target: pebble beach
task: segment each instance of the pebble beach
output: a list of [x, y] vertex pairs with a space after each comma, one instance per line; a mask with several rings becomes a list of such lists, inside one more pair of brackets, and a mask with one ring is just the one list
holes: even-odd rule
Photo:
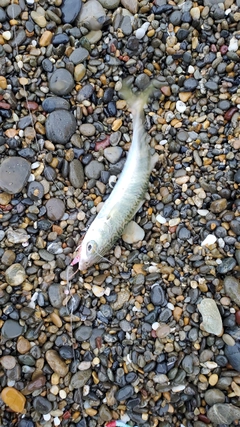
[[[0, 0], [0, 376], [0, 427], [98, 427], [119, 420], [131, 427], [234, 427], [240, 425], [240, 148], [240, 0], [141, 0]], [[132, 140], [132, 117], [121, 91], [124, 79], [136, 94], [153, 85], [153, 94], [144, 109], [147, 136], [152, 154], [157, 153], [158, 159], [150, 178], [146, 200], [117, 243], [100, 263], [82, 272], [70, 266], [79, 242], [109, 196], [123, 168]]]

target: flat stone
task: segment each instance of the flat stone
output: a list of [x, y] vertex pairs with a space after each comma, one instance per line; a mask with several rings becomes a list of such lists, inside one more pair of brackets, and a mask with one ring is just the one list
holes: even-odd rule
[[1, 357], [0, 362], [3, 368], [6, 369], [12, 369], [16, 366], [17, 360], [15, 357], [8, 355]]
[[235, 258], [229, 257], [222, 259], [222, 263], [218, 265], [217, 269], [218, 273], [223, 274], [224, 274], [228, 273], [234, 269], [237, 263], [236, 262]]
[[228, 425], [232, 424], [234, 420], [239, 420], [240, 418], [240, 408], [231, 404], [223, 403], [218, 403], [214, 405], [207, 411], [207, 416], [213, 424], [218, 425], [226, 424]]
[[74, 50], [69, 57], [69, 60], [75, 65], [79, 64], [86, 60], [88, 58], [89, 54], [88, 50], [82, 47], [79, 47]]
[[100, 39], [101, 41], [102, 35], [102, 31], [100, 30], [93, 30], [91, 31], [85, 36], [87, 40], [88, 40], [90, 44], [96, 44]]
[[224, 351], [226, 358], [227, 356], [228, 361], [234, 369], [235, 369], [240, 372], [240, 343], [238, 340], [233, 346], [227, 345], [225, 345]]
[[50, 302], [51, 305], [55, 308], [59, 308], [62, 306], [62, 302], [65, 296], [64, 295], [63, 287], [61, 285], [55, 284], [53, 284], [49, 286], [48, 290], [48, 294]]
[[218, 336], [222, 333], [223, 326], [222, 323], [222, 319], [218, 310], [216, 302], [212, 299], [208, 298], [204, 298], [198, 306], [198, 308], [203, 318], [202, 326], [206, 332], [211, 333]]
[[92, 327], [90, 326], [82, 325], [74, 331], [74, 336], [76, 340], [81, 342], [86, 341], [88, 341], [92, 334]]
[[74, 87], [74, 80], [72, 74], [67, 70], [63, 68], [58, 68], [60, 69], [55, 70], [51, 76], [49, 80], [49, 88], [55, 95], [62, 96], [67, 95], [71, 92]]
[[85, 136], [92, 136], [96, 133], [96, 129], [95, 126], [89, 123], [85, 123], [85, 124], [80, 125], [80, 128], [79, 129], [81, 134]]
[[70, 383], [71, 388], [74, 389], [82, 388], [87, 382], [91, 376], [92, 372], [92, 370], [90, 369], [86, 369], [88, 370], [79, 371], [72, 376]]
[[48, 350], [45, 355], [47, 361], [52, 370], [56, 373], [61, 377], [65, 377], [67, 374], [69, 369], [65, 362], [59, 356], [56, 350]]
[[1, 398], [6, 405], [14, 412], [19, 413], [23, 413], [26, 401], [26, 400], [25, 396], [19, 391], [12, 387], [6, 387], [2, 390], [1, 394]]
[[134, 394], [134, 389], [132, 385], [127, 385], [121, 388], [116, 392], [115, 396], [118, 401], [124, 401], [129, 398]]
[[53, 97], [48, 97], [44, 99], [42, 103], [42, 107], [47, 113], [51, 113], [53, 111], [57, 109], [65, 110], [69, 110], [70, 109], [70, 105], [68, 101], [66, 99], [56, 96], [51, 96]]
[[75, 66], [74, 73], [74, 80], [77, 82], [81, 81], [85, 75], [86, 73], [86, 68], [84, 64], [79, 64]]
[[50, 139], [54, 143], [67, 144], [72, 136], [76, 130], [76, 120], [72, 113], [62, 109], [52, 111], [47, 118], [45, 126], [46, 126], [46, 134], [48, 139]]
[[138, 11], [138, 1], [136, 0], [121, 0], [121, 3], [124, 8], [128, 10], [133, 14], [136, 14]]
[[29, 183], [28, 190], [27, 194], [31, 200], [37, 201], [42, 199], [44, 195], [44, 188], [42, 184], [40, 182], [36, 181], [33, 181]]
[[105, 10], [99, 2], [95, 0], [90, 0], [88, 1], [82, 5], [82, 7], [77, 23], [80, 28], [83, 24], [85, 26], [90, 30], [97, 30], [101, 28], [101, 24], [98, 22], [98, 18], [107, 16], [106, 15]]
[[166, 300], [164, 291], [161, 285], [157, 284], [154, 284], [151, 288], [150, 297], [151, 301], [154, 306], [162, 306], [166, 305]]
[[90, 179], [97, 179], [100, 177], [101, 173], [104, 169], [104, 165], [96, 160], [92, 160], [85, 168], [85, 175]]
[[207, 404], [211, 406], [217, 403], [224, 403], [225, 401], [225, 397], [224, 392], [216, 388], [212, 388], [212, 389], [207, 390], [204, 395], [204, 398]]
[[13, 157], [5, 158], [2, 162], [0, 168], [0, 188], [10, 194], [15, 194], [20, 192], [26, 184], [30, 175], [31, 171], [31, 166], [29, 162], [25, 159], [20, 157], [12, 156]]
[[110, 10], [115, 9], [119, 6], [120, 2], [120, 0], [99, 0], [99, 2], [105, 9]]
[[25, 270], [21, 264], [20, 263], [17, 263], [13, 264], [6, 270], [5, 275], [6, 280], [9, 285], [14, 286], [18, 286], [22, 284], [26, 278], [27, 276]]
[[36, 412], [37, 412], [43, 415], [45, 414], [49, 414], [51, 412], [52, 408], [52, 404], [48, 399], [41, 396], [38, 396], [33, 399], [33, 406]]
[[45, 16], [40, 13], [36, 11], [31, 11], [31, 17], [33, 20], [39, 27], [44, 28], [46, 27], [47, 23]]
[[46, 204], [47, 214], [48, 218], [54, 221], [57, 221], [61, 219], [65, 212], [65, 205], [63, 201], [61, 199], [57, 198], [52, 198], [48, 200]]
[[82, 5], [82, 0], [63, 0], [61, 6], [62, 17], [61, 18], [63, 23], [71, 23], [75, 21], [80, 12]]
[[114, 164], [119, 161], [122, 155], [123, 149], [120, 147], [116, 146], [114, 147], [108, 147], [104, 149], [104, 155], [107, 160], [111, 163]]
[[8, 6], [6, 11], [9, 18], [12, 19], [17, 19], [17, 18], [21, 13], [21, 7], [17, 4], [16, 4], [13, 3]]
[[219, 199], [212, 202], [210, 206], [210, 211], [215, 213], [219, 213], [226, 209], [227, 207], [227, 200], [223, 198], [221, 199]]
[[1, 333], [3, 337], [7, 340], [15, 338], [21, 335], [23, 331], [23, 327], [16, 321], [11, 319], [9, 319], [5, 321], [1, 330]]
[[226, 276], [224, 279], [224, 287], [226, 295], [228, 295], [234, 303], [236, 303], [239, 307], [240, 305], [240, 283], [238, 279], [233, 276]]
[[69, 178], [71, 185], [75, 188], [82, 188], [85, 179], [84, 176], [84, 170], [82, 164], [78, 159], [75, 159], [70, 162], [69, 173]]
[[30, 236], [28, 235], [26, 230], [24, 229], [18, 228], [20, 229], [13, 229], [9, 227], [7, 231], [7, 238], [9, 242], [14, 244], [21, 243], [25, 243], [29, 240]]
[[134, 221], [130, 221], [126, 226], [123, 232], [122, 237], [123, 241], [130, 244], [135, 243], [144, 239], [145, 233], [143, 229]]

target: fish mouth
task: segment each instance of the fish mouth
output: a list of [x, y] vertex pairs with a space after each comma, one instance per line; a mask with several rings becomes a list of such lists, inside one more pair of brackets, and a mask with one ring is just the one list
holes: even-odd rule
[[73, 266], [77, 264], [80, 264], [81, 256], [81, 245], [80, 245], [75, 252], [77, 252], [77, 254], [71, 262], [70, 265]]

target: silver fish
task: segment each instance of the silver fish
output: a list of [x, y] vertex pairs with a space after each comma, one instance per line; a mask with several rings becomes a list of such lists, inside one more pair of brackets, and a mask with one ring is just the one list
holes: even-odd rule
[[158, 154], [150, 155], [150, 148], [147, 142], [147, 136], [144, 127], [144, 121], [143, 108], [147, 101], [149, 96], [152, 91], [152, 86], [137, 96], [132, 93], [129, 89], [125, 87], [122, 92], [131, 110], [133, 119], [133, 132], [132, 143], [122, 172], [113, 190], [95, 219], [88, 230], [83, 240], [77, 249], [77, 255], [70, 265], [78, 264], [78, 270], [86, 270], [92, 265], [98, 263], [111, 248], [122, 234], [125, 227], [134, 216], [139, 209], [144, 200], [148, 188], [149, 178], [151, 172], [158, 158]]

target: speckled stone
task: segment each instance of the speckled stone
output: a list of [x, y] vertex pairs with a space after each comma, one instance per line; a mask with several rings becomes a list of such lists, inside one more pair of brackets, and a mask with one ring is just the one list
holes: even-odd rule
[[65, 210], [65, 206], [64, 202], [60, 199], [56, 198], [52, 198], [47, 201], [46, 206], [47, 211], [47, 215], [50, 220], [57, 221], [61, 219], [64, 214]]
[[12, 156], [13, 157], [5, 158], [2, 162], [0, 168], [0, 188], [10, 194], [15, 194], [20, 192], [26, 184], [30, 175], [31, 169], [31, 165], [27, 160], [20, 157]]
[[61, 109], [54, 111], [50, 113], [46, 121], [46, 134], [48, 139], [55, 143], [67, 144], [74, 133], [76, 129], [76, 120], [74, 116], [68, 111]]

